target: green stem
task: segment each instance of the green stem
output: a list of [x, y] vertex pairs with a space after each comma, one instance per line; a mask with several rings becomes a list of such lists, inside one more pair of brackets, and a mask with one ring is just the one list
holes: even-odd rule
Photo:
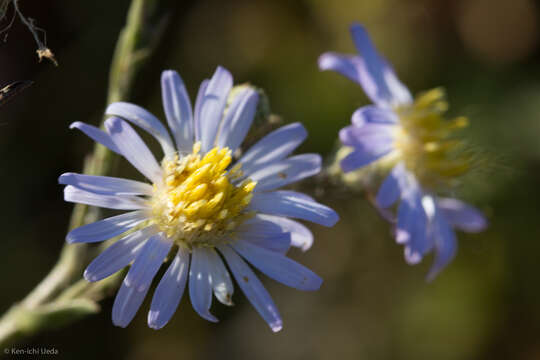
[[[121, 273], [96, 283], [89, 283], [84, 280], [76, 282], [81, 276], [88, 249], [84, 244], [70, 245], [66, 244], [62, 249], [59, 260], [47, 276], [21, 301], [10, 308], [0, 319], [0, 348], [4, 348], [44, 330], [66, 325], [82, 317], [99, 311], [98, 301], [108, 294], [118, 283], [121, 278]], [[111, 65], [107, 103], [128, 100], [136, 74], [152, 52], [164, 27], [151, 24], [146, 21], [156, 6], [156, 0], [132, 0], [127, 16], [127, 21], [119, 36]], [[85, 163], [84, 173], [100, 175], [110, 174], [114, 166], [115, 160], [114, 154], [102, 145], [96, 143], [93, 153]], [[99, 219], [99, 209], [77, 204], [73, 211], [69, 228], [72, 229]]]

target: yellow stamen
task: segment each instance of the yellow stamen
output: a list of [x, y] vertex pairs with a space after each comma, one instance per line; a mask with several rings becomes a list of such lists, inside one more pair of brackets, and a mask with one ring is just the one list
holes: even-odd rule
[[200, 151], [200, 143], [196, 143], [191, 154], [184, 157], [175, 156], [171, 159], [163, 159], [162, 166], [164, 173], [163, 184], [154, 184], [154, 194], [151, 200], [153, 217], [152, 222], [178, 244], [186, 246], [190, 248], [195, 245], [202, 246], [216, 246], [223, 237], [251, 215], [243, 211], [250, 202], [256, 183], [248, 178], [238, 185], [234, 185], [230, 182], [242, 176], [240, 165], [235, 165], [230, 171], [226, 171], [232, 160], [231, 151], [227, 148], [213, 148], [201, 158]]
[[395, 145], [400, 153], [400, 157], [405, 163], [407, 168], [414, 173], [424, 186], [446, 186], [453, 183], [455, 179], [468, 171], [472, 161], [471, 157], [463, 151], [464, 143], [454, 137], [455, 131], [468, 125], [467, 118], [461, 117], [451, 120], [445, 119], [443, 115], [448, 108], [448, 104], [445, 99], [445, 94], [442, 89], [438, 88], [420, 94], [412, 105], [395, 109], [400, 119], [400, 126], [395, 137]]

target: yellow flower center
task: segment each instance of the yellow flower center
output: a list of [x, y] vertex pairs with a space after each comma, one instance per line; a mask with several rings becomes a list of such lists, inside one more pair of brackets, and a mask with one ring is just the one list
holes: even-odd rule
[[233, 182], [242, 176], [239, 165], [227, 170], [232, 160], [229, 148], [214, 148], [202, 157], [199, 153], [201, 147], [200, 143], [196, 143], [191, 154], [181, 157], [177, 154], [172, 159], [168, 158], [164, 159], [162, 163], [164, 174], [163, 184], [154, 184], [154, 193], [151, 200], [153, 217], [151, 221], [179, 245], [183, 245], [189, 248], [195, 245], [200, 246], [214, 246], [225, 240], [223, 237], [251, 215], [242, 211], [250, 203], [256, 182], [247, 179], [234, 186]]
[[464, 143], [454, 137], [456, 130], [466, 127], [468, 123], [467, 118], [461, 117], [450, 120], [444, 119], [443, 114], [448, 110], [448, 104], [445, 99], [444, 90], [437, 88], [419, 95], [411, 106], [397, 107], [396, 111], [399, 116], [400, 122], [395, 139], [395, 145], [408, 170], [414, 173], [421, 183], [425, 186], [453, 186], [457, 178], [468, 171], [472, 162], [471, 156], [464, 151]]

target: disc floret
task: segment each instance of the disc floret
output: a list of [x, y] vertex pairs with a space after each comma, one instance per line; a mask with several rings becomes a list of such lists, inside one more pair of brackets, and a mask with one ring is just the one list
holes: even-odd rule
[[396, 130], [394, 146], [399, 152], [407, 168], [414, 173], [421, 183], [428, 187], [445, 186], [451, 186], [458, 177], [466, 173], [471, 165], [471, 156], [463, 151], [465, 143], [454, 136], [456, 130], [466, 127], [469, 123], [465, 117], [460, 117], [450, 120], [444, 119], [444, 114], [448, 108], [448, 104], [446, 100], [444, 91], [440, 88], [436, 88], [419, 95], [411, 105], [403, 105], [395, 109], [399, 119], [400, 125]]
[[234, 180], [242, 176], [239, 165], [227, 170], [232, 160], [230, 149], [215, 147], [203, 156], [200, 154], [201, 144], [196, 143], [191, 154], [184, 156], [177, 154], [170, 158], [166, 158], [161, 162], [164, 174], [162, 184], [154, 184], [154, 193], [152, 199], [152, 221], [171, 239], [179, 245], [183, 245], [189, 248], [193, 246], [214, 246], [224, 241], [224, 235], [232, 231], [251, 214], [243, 211], [250, 202], [256, 182], [247, 179], [234, 186]]

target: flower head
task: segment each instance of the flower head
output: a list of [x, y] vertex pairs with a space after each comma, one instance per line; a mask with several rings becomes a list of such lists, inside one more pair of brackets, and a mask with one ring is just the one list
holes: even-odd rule
[[[218, 321], [210, 312], [212, 292], [221, 303], [232, 305], [233, 286], [230, 273], [256, 309], [275, 332], [281, 329], [282, 321], [276, 306], [245, 260], [273, 279], [300, 290], [317, 290], [323, 281], [310, 270], [285, 256], [291, 245], [307, 250], [313, 241], [312, 232], [294, 218], [331, 226], [339, 219], [335, 212], [304, 194], [279, 188], [320, 172], [321, 160], [317, 153], [289, 156], [306, 137], [306, 131], [300, 123], [287, 125], [267, 135], [252, 147], [234, 164], [233, 155], [239, 148], [253, 121], [258, 101], [258, 92], [248, 87], [232, 92], [233, 80], [228, 71], [219, 66], [212, 78], [202, 82], [193, 112], [184, 84], [175, 71], [164, 71], [162, 75], [162, 97], [166, 118], [174, 140], [160, 121], [141, 107], [127, 103], [112, 103], [107, 109], [106, 132], [78, 121], [71, 125], [125, 158], [148, 179], [150, 183], [110, 177], [65, 173], [58, 179], [65, 187], [65, 200], [101, 207], [129, 211], [73, 230], [66, 236], [69, 243], [86, 243], [103, 241], [118, 236], [118, 240], [101, 253], [86, 269], [84, 275], [88, 281], [97, 281], [109, 276], [127, 266], [131, 266], [116, 297], [113, 308], [113, 324], [126, 327], [134, 317], [146, 295], [153, 279], [164, 261], [172, 259], [154, 294], [148, 316], [148, 326], [158, 330], [168, 322], [177, 308], [187, 283], [192, 306], [201, 316], [210, 321]], [[145, 130], [160, 143], [164, 154], [159, 163], [134, 129], [125, 120]]]
[[333, 70], [360, 84], [374, 104], [360, 108], [352, 116], [352, 124], [340, 131], [340, 141], [350, 149], [341, 162], [341, 168], [345, 173], [378, 163], [383, 164], [378, 168], [393, 168], [378, 191], [376, 202], [381, 209], [387, 209], [397, 203], [396, 241], [405, 246], [405, 258], [410, 264], [418, 263], [424, 255], [433, 250], [436, 254], [435, 262], [427, 278], [432, 278], [455, 256], [456, 242], [453, 227], [470, 232], [482, 231], [486, 226], [486, 221], [480, 212], [458, 200], [440, 198], [436, 194], [442, 190], [451, 192], [457, 185], [461, 176], [469, 170], [472, 164], [472, 157], [464, 151], [464, 143], [455, 136], [456, 130], [467, 126], [467, 120], [461, 117], [450, 121], [443, 117], [448, 107], [443, 90], [438, 88], [419, 95], [414, 99], [407, 88], [400, 82], [394, 71], [384, 58], [378, 54], [365, 29], [360, 24], [354, 24], [351, 28], [352, 37], [360, 55], [344, 55], [333, 53], [324, 53], [319, 59], [319, 67], [323, 70]]

